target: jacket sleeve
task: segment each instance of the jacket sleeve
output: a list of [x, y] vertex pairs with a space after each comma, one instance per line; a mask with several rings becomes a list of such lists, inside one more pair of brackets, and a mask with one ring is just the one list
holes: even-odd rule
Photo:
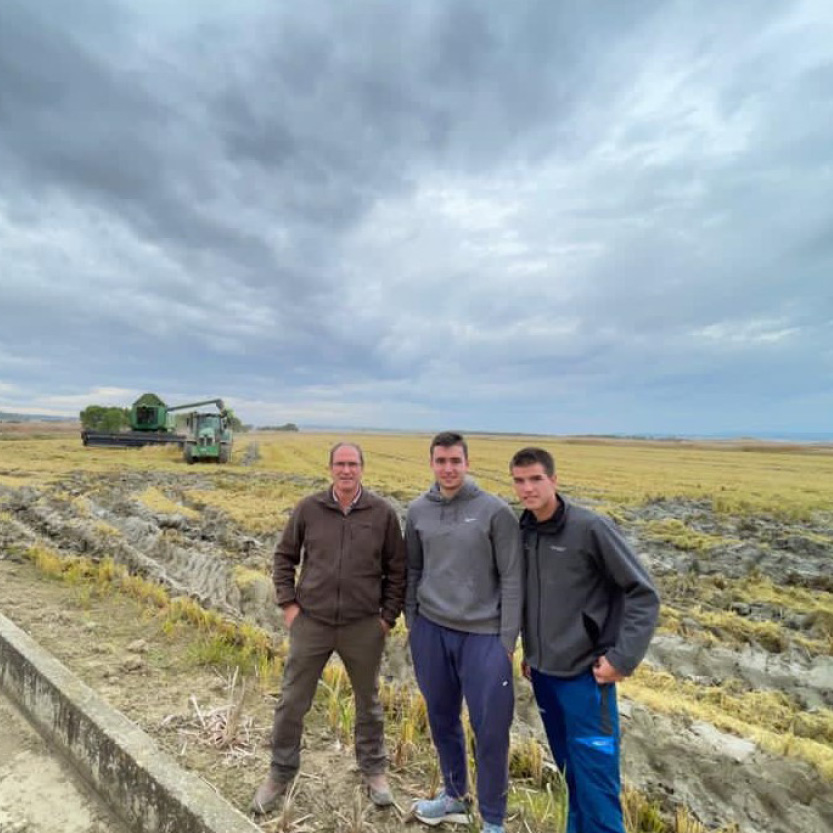
[[413, 522], [412, 512], [409, 510], [406, 522], [405, 535], [405, 542], [407, 557], [407, 584], [405, 606], [406, 623], [409, 629], [412, 627], [418, 611], [417, 592], [423, 570], [423, 554], [421, 541]]
[[405, 547], [402, 533], [396, 513], [391, 508], [388, 517], [383, 553], [383, 573], [381, 618], [393, 627], [402, 610], [405, 602], [407, 565]]
[[659, 614], [659, 595], [649, 574], [613, 523], [605, 518], [599, 518], [592, 531], [596, 549], [602, 559], [605, 571], [622, 593], [622, 609], [619, 629], [613, 647], [605, 654], [608, 660], [618, 671], [626, 676], [632, 674], [644, 657], [655, 629]]
[[491, 533], [495, 562], [499, 576], [501, 621], [500, 626], [500, 635], [502, 644], [510, 653], [514, 651], [521, 625], [522, 597], [522, 568], [519, 525], [514, 513], [508, 505], [502, 505], [493, 516], [491, 523]]
[[273, 557], [273, 580], [278, 605], [283, 607], [296, 601], [295, 592], [296, 567], [300, 563], [304, 540], [305, 524], [302, 502], [296, 506], [275, 549]]

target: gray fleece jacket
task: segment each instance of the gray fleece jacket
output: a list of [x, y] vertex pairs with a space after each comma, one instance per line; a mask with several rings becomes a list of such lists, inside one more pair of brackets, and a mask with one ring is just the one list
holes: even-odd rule
[[520, 628], [521, 608], [521, 563], [517, 520], [510, 507], [501, 499], [483, 491], [468, 478], [457, 494], [449, 500], [443, 496], [437, 484], [410, 504], [407, 516], [405, 537], [408, 560], [408, 572], [405, 615], [410, 628], [417, 614], [437, 624], [459, 631], [482, 634], [499, 634], [504, 648], [513, 652]]
[[523, 638], [526, 662], [538, 671], [562, 677], [577, 675], [591, 666], [597, 657], [604, 655], [621, 674], [630, 675], [643, 658], [655, 628], [659, 612], [659, 598], [652, 580], [616, 527], [606, 518], [560, 497], [560, 506], [552, 518], [539, 523], [531, 512], [525, 510], [520, 519], [524, 548], [525, 588]]

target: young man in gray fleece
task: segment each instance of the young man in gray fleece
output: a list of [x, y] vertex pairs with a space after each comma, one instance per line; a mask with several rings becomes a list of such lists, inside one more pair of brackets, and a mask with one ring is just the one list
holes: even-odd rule
[[521, 567], [518, 526], [514, 513], [504, 501], [483, 491], [466, 475], [469, 466], [467, 445], [460, 433], [444, 432], [434, 437], [430, 447], [430, 462], [437, 482], [409, 506], [405, 536], [408, 559], [406, 614], [416, 678], [427, 704], [429, 723], [442, 770], [444, 788], [436, 797], [415, 802], [415, 817], [431, 826], [444, 821], [467, 822], [469, 811], [465, 740], [461, 720], [462, 701], [465, 697], [476, 741], [477, 791], [480, 811], [484, 820], [483, 833], [503, 833], [508, 785], [509, 732], [514, 708], [512, 657], [520, 627], [521, 609]]

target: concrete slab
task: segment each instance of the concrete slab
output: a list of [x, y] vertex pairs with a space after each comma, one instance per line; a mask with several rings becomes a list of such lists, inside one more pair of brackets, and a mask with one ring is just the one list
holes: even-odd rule
[[50, 744], [62, 752], [115, 813], [137, 833], [258, 833], [259, 828], [222, 798], [205, 782], [183, 769], [171, 758], [159, 750], [148, 735], [109, 705], [6, 617], [0, 615], [0, 689], [22, 710]]
[[128, 833], [128, 828], [119, 821], [66, 760], [52, 749], [9, 699], [0, 692], [0, 830], [4, 833], [120, 833]]

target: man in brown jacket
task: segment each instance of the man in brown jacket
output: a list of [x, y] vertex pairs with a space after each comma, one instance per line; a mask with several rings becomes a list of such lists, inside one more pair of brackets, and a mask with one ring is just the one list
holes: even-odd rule
[[[385, 639], [403, 608], [406, 578], [406, 560], [401, 529], [395, 512], [385, 500], [362, 487], [363, 455], [359, 445], [338, 442], [330, 451], [331, 488], [304, 498], [294, 510], [274, 553], [273, 580], [290, 641], [280, 700], [274, 714], [270, 774], [256, 792], [250, 809], [263, 814], [274, 808], [299, 770], [303, 719], [309, 709], [323, 668], [334, 650], [339, 655], [350, 678], [356, 701], [355, 745], [358, 764], [372, 801], [380, 807], [394, 803], [386, 778], [383, 712], [378, 696], [378, 675]], [[296, 567], [302, 565], [296, 582]]]

